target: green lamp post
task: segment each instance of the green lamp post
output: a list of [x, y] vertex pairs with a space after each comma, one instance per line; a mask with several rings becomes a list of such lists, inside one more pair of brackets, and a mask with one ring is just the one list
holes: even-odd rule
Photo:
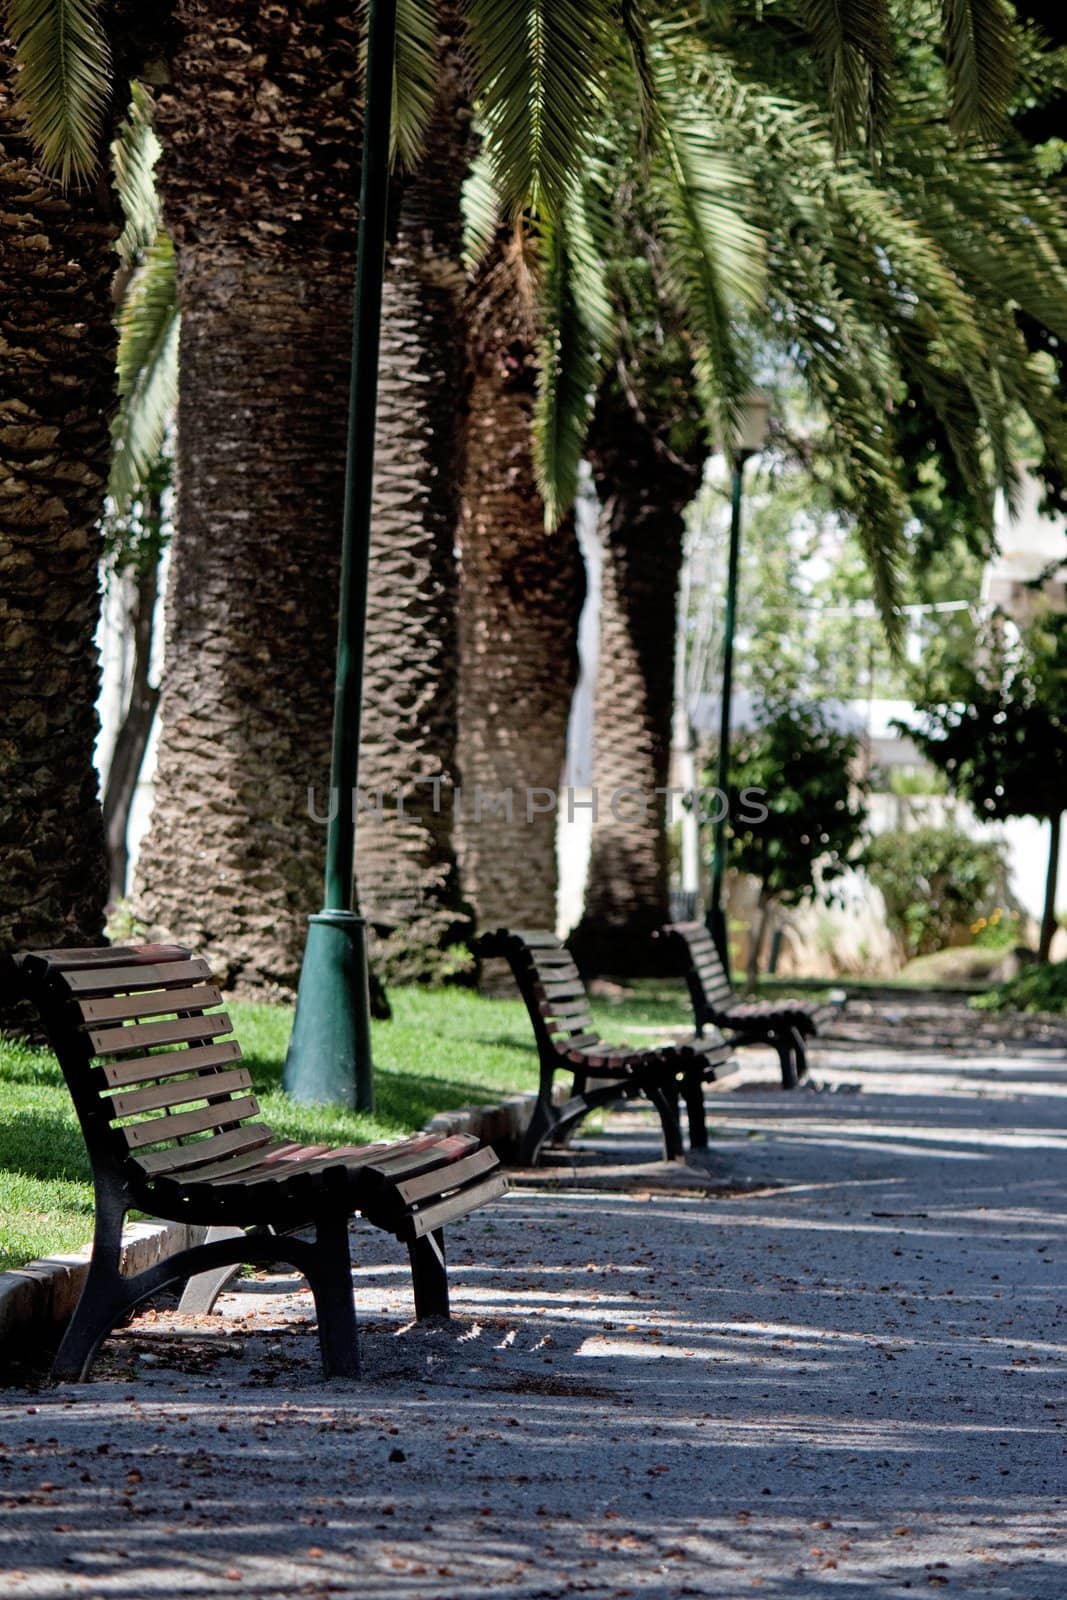
[[732, 471], [731, 516], [724, 632], [724, 643], [717, 781], [719, 812], [714, 825], [712, 880], [707, 926], [725, 970], [729, 976], [729, 947], [723, 896], [727, 854], [727, 807], [725, 798], [729, 791], [730, 746], [734, 643], [741, 534], [743, 479], [745, 462], [762, 448], [767, 435], [770, 401], [760, 393], [752, 393], [742, 403], [737, 428], [730, 449]]
[[364, 134], [353, 325], [338, 638], [324, 910], [311, 917], [283, 1082], [286, 1092], [300, 1102], [337, 1104], [365, 1111], [374, 1109], [366, 925], [353, 907], [356, 811], [381, 318], [385, 257], [397, 0], [369, 0]]

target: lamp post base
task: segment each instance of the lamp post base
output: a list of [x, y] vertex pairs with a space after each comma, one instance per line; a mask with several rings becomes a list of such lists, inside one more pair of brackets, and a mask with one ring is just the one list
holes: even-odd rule
[[374, 1108], [366, 928], [364, 920], [353, 912], [327, 911], [309, 917], [309, 931], [299, 985], [295, 1020], [284, 1069], [283, 1088], [293, 1100], [307, 1104], [332, 1104], [370, 1113]]

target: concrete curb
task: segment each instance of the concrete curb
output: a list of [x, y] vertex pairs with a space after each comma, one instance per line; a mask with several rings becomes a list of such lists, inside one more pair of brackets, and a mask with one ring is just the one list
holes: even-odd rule
[[514, 1155], [530, 1118], [537, 1096], [533, 1092], [513, 1095], [498, 1103], [463, 1107], [454, 1111], [438, 1113], [425, 1124], [423, 1131], [440, 1135], [471, 1134], [488, 1144], [505, 1160]]
[[[92, 1245], [87, 1246], [76, 1253], [39, 1260], [0, 1274], [0, 1352], [10, 1353], [34, 1338], [52, 1337], [73, 1313], [87, 1274]], [[202, 1239], [204, 1232], [202, 1227], [151, 1220], [130, 1224], [124, 1231], [120, 1267], [124, 1275], [139, 1272]]]

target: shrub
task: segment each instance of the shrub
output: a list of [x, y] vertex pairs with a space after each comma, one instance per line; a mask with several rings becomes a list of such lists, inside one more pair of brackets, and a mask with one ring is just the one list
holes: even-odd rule
[[1008, 873], [1003, 847], [999, 842], [976, 841], [955, 826], [890, 830], [875, 837], [865, 849], [863, 863], [871, 880], [883, 894], [890, 928], [901, 938], [910, 956], [928, 954], [947, 945], [957, 927], [971, 925], [1010, 904]]
[[971, 1003], [976, 1009], [999, 1011], [1045, 1012], [1067, 1014], [1067, 960], [1054, 963], [1044, 963], [1028, 966], [1013, 979], [984, 995], [976, 997]]

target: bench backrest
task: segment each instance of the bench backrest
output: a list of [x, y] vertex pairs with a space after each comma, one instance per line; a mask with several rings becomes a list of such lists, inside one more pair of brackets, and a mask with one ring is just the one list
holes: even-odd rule
[[13, 959], [21, 993], [36, 1006], [70, 1089], [95, 1171], [109, 1171], [135, 1189], [157, 1177], [174, 1176], [268, 1142], [271, 1130], [256, 1120], [259, 1110], [227, 1013], [214, 1010], [222, 1001], [207, 963], [179, 946], [148, 945], [24, 952]]
[[669, 925], [664, 932], [683, 956], [685, 974], [693, 1002], [698, 1027], [702, 1027], [720, 1013], [729, 1009], [734, 999], [733, 990], [713, 940], [703, 922], [680, 922]]
[[600, 1042], [600, 1036], [594, 1025], [587, 992], [572, 957], [560, 940], [548, 930], [522, 930], [500, 929], [479, 940], [478, 950], [481, 955], [502, 957], [508, 961], [530, 1016], [540, 1049], [544, 1052], [560, 1053]]

